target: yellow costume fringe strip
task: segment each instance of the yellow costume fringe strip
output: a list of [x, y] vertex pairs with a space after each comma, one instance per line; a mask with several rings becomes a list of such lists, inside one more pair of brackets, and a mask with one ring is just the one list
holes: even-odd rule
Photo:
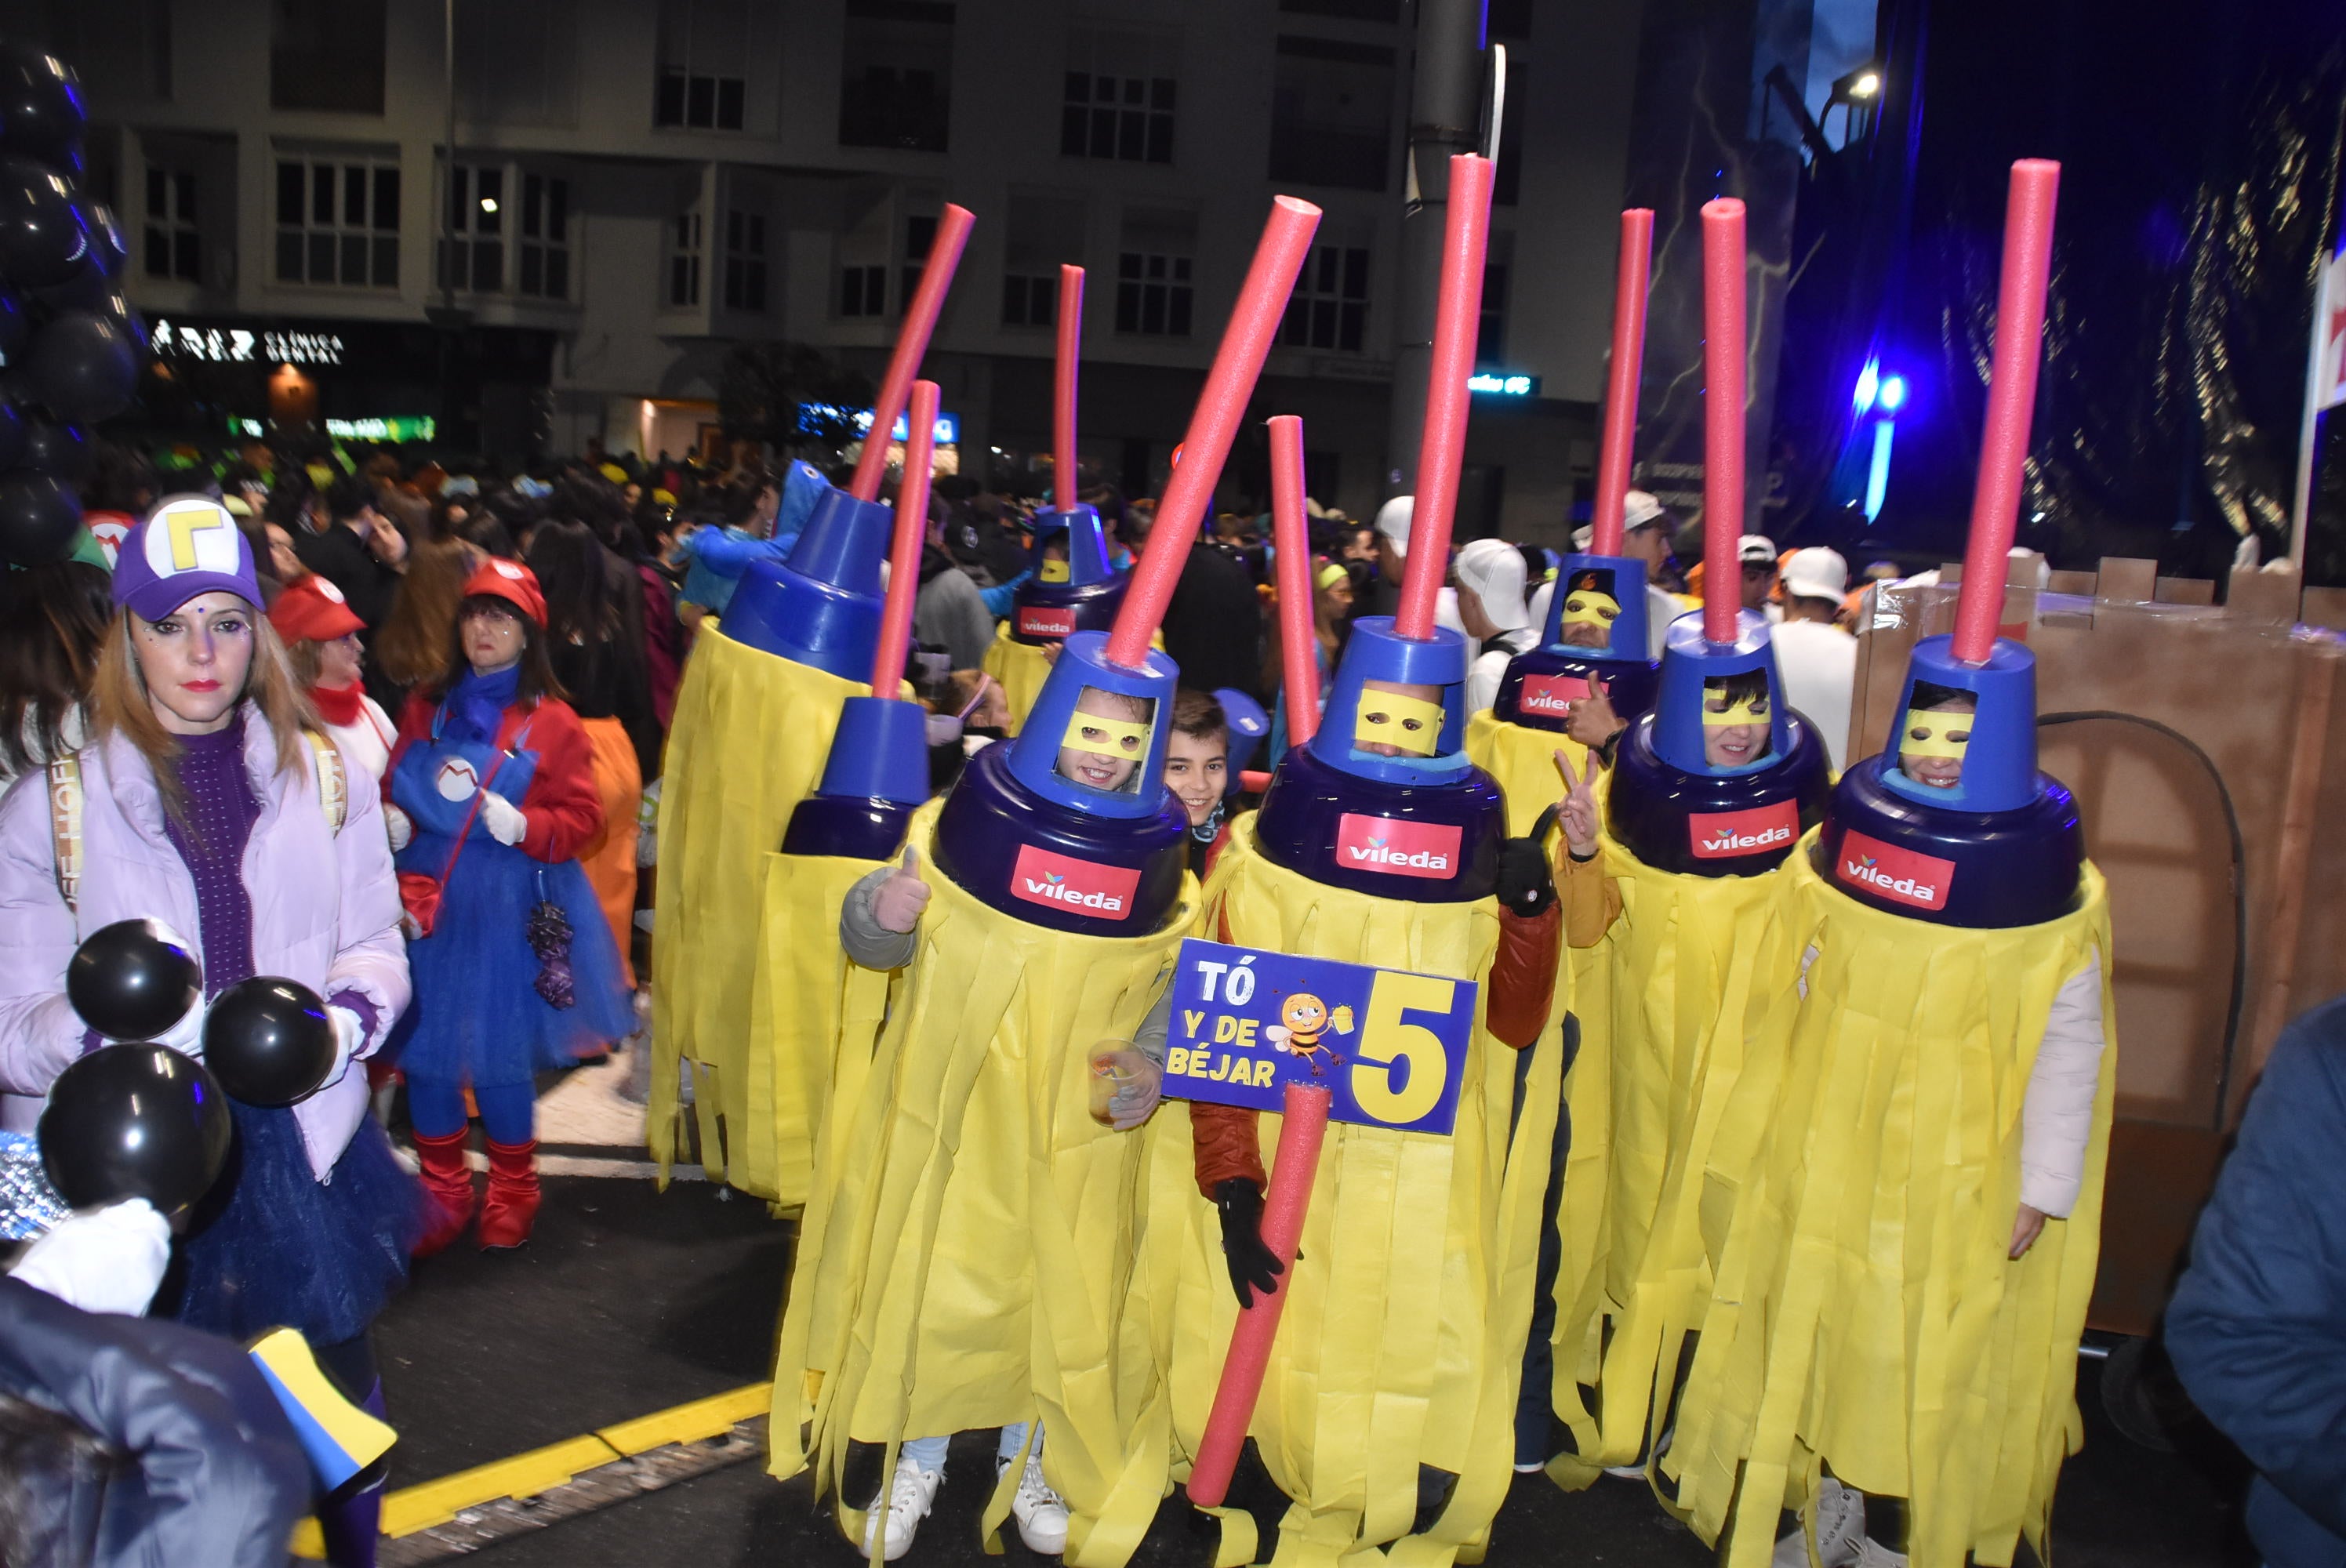
[[[777, 1362], [770, 1468], [781, 1478], [812, 1467], [818, 1493], [837, 1492], [850, 1440], [885, 1445], [886, 1476], [903, 1440], [1041, 1419], [1046, 1471], [1071, 1512], [1066, 1562], [1086, 1568], [1119, 1568], [1140, 1541], [1163, 1495], [1167, 1432], [1151, 1366], [1121, 1364], [1116, 1351], [1133, 1257], [1143, 1136], [1103, 1128], [1089, 1117], [1089, 1054], [1100, 1041], [1131, 1038], [1163, 985], [1197, 910], [1194, 883], [1167, 927], [1147, 937], [1096, 938], [1050, 932], [989, 909], [937, 871], [929, 847], [938, 803], [918, 812], [910, 834], [933, 892], [866, 1079], [851, 1086], [846, 1071], [818, 1139], [817, 1180], [803, 1217]], [[983, 1522], [989, 1540], [1005, 1516], [1020, 1467], [1010, 1467]], [[863, 1515], [840, 1502], [842, 1530], [861, 1541]]]
[[[1341, 1125], [1329, 1127], [1289, 1297], [1250, 1431], [1276, 1482], [1292, 1500], [1273, 1561], [1283, 1568], [1390, 1562], [1417, 1568], [1478, 1562], [1512, 1476], [1513, 1427], [1560, 1078], [1560, 998], [1538, 1043], [1516, 1144], [1528, 1157], [1510, 1163], [1508, 1129], [1518, 1056], [1476, 1023], [1453, 1137]], [[1270, 863], [1253, 850], [1253, 818], [1239, 818], [1209, 881], [1202, 932], [1212, 935], [1225, 909], [1232, 941], [1270, 950], [1486, 981], [1500, 933], [1495, 902], [1412, 903], [1326, 887]], [[1128, 1328], [1149, 1334], [1172, 1404], [1177, 1476], [1186, 1477], [1219, 1381], [1237, 1308], [1220, 1250], [1218, 1218], [1196, 1188], [1187, 1106], [1170, 1105], [1153, 1123], [1147, 1190], [1148, 1225]], [[1421, 1463], [1460, 1477], [1447, 1506], [1423, 1534], [1413, 1534]], [[1224, 1511], [1223, 1563], [1252, 1558], [1252, 1523]], [[1260, 1145], [1268, 1167], [1278, 1142], [1280, 1117], [1260, 1117]]]
[[1470, 759], [1497, 781], [1505, 798], [1509, 835], [1520, 837], [1529, 834], [1543, 810], [1561, 799], [1566, 789], [1553, 759], [1556, 750], [1563, 750], [1578, 774], [1587, 768], [1587, 748], [1562, 733], [1501, 722], [1491, 709], [1481, 709], [1469, 718], [1464, 748]]
[[2042, 1557], [2058, 1468], [2083, 1439], [2075, 1400], [2076, 1353], [2094, 1282], [2116, 1054], [2114, 1032], [2105, 1051], [2082, 1190], [2069, 1219], [2051, 1221], [2020, 1262], [2006, 1257], [2019, 1198], [2023, 1102], [2049, 1012], [2059, 988], [2093, 959], [2101, 964], [2105, 1031], [2114, 1028], [2108, 914], [2102, 876], [2089, 865], [2078, 911], [2036, 927], [1975, 932], [1874, 911], [1831, 887], [1810, 864], [1813, 831], [1788, 861], [1784, 922], [1794, 951], [1817, 950], [1802, 995], [1789, 987], [1750, 1048], [1781, 1057], [1781, 1081], [1766, 1135], [1739, 1195], [1664, 1472], [1678, 1481], [1678, 1502], [1706, 1541], [1725, 1531], [1728, 1568], [1756, 1568], [1770, 1559], [1779, 1505], [1808, 1509], [1822, 1465], [1860, 1491], [1907, 1499], [1913, 1568], [2010, 1563], [2024, 1533]]
[[[1577, 1002], [1581, 1045], [1565, 1088], [1573, 1134], [1558, 1222], [1563, 1253], [1556, 1285], [1555, 1409], [1573, 1432], [1575, 1452], [1552, 1461], [1550, 1474], [1568, 1489], [1587, 1485], [1605, 1467], [1628, 1464], [1647, 1450], [1668, 1400], [1686, 1334], [1698, 1325], [1710, 1297], [1711, 1260], [1724, 1234], [1724, 1212], [1772, 1108], [1764, 1089], [1756, 1103], [1742, 1082], [1746, 1035], [1776, 996], [1796, 983], [1799, 954], [1787, 949], [1775, 918], [1780, 874], [1708, 878], [1653, 870], [1609, 839], [1603, 849], [1606, 871], [1618, 884], [1624, 909], [1602, 943], [1586, 952], [1590, 980]], [[1578, 1384], [1597, 1390], [1594, 1409], [1583, 1400]]]
[[786, 1208], [801, 1207], [812, 1189], [816, 1135], [835, 1090], [869, 1063], [890, 1005], [895, 972], [871, 970], [848, 960], [838, 935], [844, 896], [862, 877], [887, 862], [846, 858], [768, 855], [759, 965], [754, 977], [750, 1008], [751, 1041], [745, 1118], [732, 1127], [731, 1181]]
[[1053, 662], [1043, 647], [1020, 642], [1012, 636], [1007, 622], [997, 627], [997, 636], [984, 656], [982, 668], [1001, 686], [1009, 709], [1008, 735], [1015, 736], [1045, 684]]
[[737, 643], [709, 624], [697, 639], [678, 698], [666, 755], [658, 843], [658, 879], [653, 963], [654, 1067], [647, 1112], [647, 1145], [664, 1169], [675, 1159], [679, 1134], [679, 1060], [692, 1063], [702, 1162], [710, 1176], [771, 1199], [772, 1173], [754, 1170], [742, 1158], [752, 1099], [770, 1068], [752, 1059], [759, 1046], [750, 1025], [753, 979], [760, 953], [759, 917], [765, 905], [766, 859], [778, 849], [791, 812], [819, 781], [844, 701], [869, 687]]

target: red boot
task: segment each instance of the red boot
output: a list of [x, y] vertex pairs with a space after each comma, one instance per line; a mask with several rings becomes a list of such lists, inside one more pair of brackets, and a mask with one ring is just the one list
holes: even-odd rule
[[487, 1195], [479, 1227], [479, 1243], [484, 1249], [515, 1248], [528, 1241], [542, 1196], [536, 1168], [536, 1139], [517, 1145], [488, 1144], [489, 1175]]
[[416, 1133], [413, 1140], [421, 1163], [421, 1176], [427, 1197], [424, 1229], [411, 1254], [417, 1258], [432, 1257], [453, 1243], [473, 1221], [479, 1202], [464, 1156], [469, 1130], [464, 1130], [435, 1139]]

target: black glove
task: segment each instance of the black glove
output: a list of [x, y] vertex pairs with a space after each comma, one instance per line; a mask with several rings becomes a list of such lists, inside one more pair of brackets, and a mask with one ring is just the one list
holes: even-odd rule
[[1502, 905], [1521, 918], [1537, 917], [1554, 905], [1557, 896], [1545, 842], [1559, 811], [1553, 804], [1544, 811], [1528, 836], [1504, 840], [1499, 852], [1495, 893]]
[[1268, 1295], [1276, 1288], [1277, 1278], [1285, 1268], [1261, 1237], [1262, 1194], [1253, 1182], [1244, 1177], [1232, 1177], [1217, 1184], [1213, 1196], [1220, 1217], [1226, 1260], [1235, 1294], [1242, 1310], [1252, 1306], [1254, 1290]]

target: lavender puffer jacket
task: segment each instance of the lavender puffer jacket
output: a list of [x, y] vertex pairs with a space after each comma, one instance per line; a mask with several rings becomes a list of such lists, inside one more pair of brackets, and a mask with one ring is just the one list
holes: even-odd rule
[[[116, 734], [81, 752], [84, 849], [76, 911], [67, 909], [56, 883], [52, 815], [45, 771], [21, 778], [0, 800], [0, 1126], [29, 1131], [50, 1082], [83, 1051], [85, 1029], [62, 991], [66, 964], [83, 935], [119, 920], [153, 917], [200, 943], [194, 880], [166, 835], [162, 800], [151, 769], [134, 747]], [[337, 835], [325, 817], [306, 746], [299, 774], [278, 773], [274, 736], [256, 708], [247, 704], [245, 765], [261, 808], [244, 854], [243, 874], [252, 907], [254, 972], [296, 980], [323, 996], [353, 992], [373, 1004], [376, 1023], [360, 1054], [378, 1050], [411, 996], [399, 897], [377, 792], [346, 757], [348, 818]], [[368, 1111], [364, 1074], [352, 1070], [293, 1107], [315, 1177], [323, 1182]]]

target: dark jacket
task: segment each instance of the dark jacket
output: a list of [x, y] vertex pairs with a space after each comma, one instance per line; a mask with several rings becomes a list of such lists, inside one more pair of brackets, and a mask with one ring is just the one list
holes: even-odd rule
[[351, 610], [362, 621], [371, 635], [388, 616], [401, 579], [399, 571], [379, 560], [353, 530], [337, 522], [314, 534], [297, 527], [291, 530], [295, 554], [304, 566], [332, 583], [342, 592]]
[[2259, 1471], [2249, 1500], [2247, 1525], [2270, 1568], [2346, 1568], [2346, 1182], [2340, 1181], [2339, 1156], [2346, 1147], [2346, 999], [2340, 998], [2295, 1021], [2273, 1051], [2195, 1236], [2190, 1262], [2166, 1315], [2166, 1340], [2174, 1366], [2199, 1409], [2248, 1455]]
[[0, 1485], [18, 1489], [26, 1534], [21, 1562], [88, 1563], [93, 1568], [275, 1568], [284, 1563], [291, 1529], [310, 1506], [311, 1474], [292, 1428], [256, 1367], [236, 1344], [168, 1321], [86, 1313], [28, 1286], [0, 1277], [0, 1391], [61, 1413], [125, 1458], [116, 1466], [12, 1463]]
[[1202, 545], [1190, 551], [1161, 625], [1166, 654], [1179, 667], [1182, 684], [1203, 691], [1231, 687], [1254, 695], [1259, 693], [1262, 612], [1253, 579], [1243, 564], [1223, 550]]

